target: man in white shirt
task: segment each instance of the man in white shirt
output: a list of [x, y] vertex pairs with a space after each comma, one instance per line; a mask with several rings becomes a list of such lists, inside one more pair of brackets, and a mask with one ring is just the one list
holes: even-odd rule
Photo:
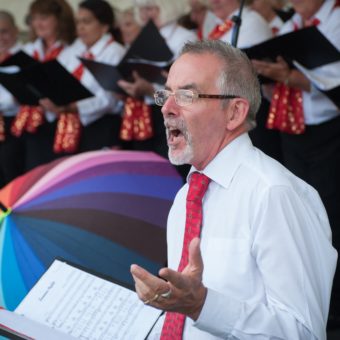
[[[333, 243], [338, 252], [340, 248], [340, 179], [339, 175], [340, 169], [340, 108], [336, 104], [299, 70], [290, 68], [284, 60], [278, 59], [277, 63], [272, 63], [264, 61], [254, 61], [254, 66], [260, 74], [277, 82], [275, 88], [283, 93], [278, 96], [278, 91], [274, 90], [268, 122], [279, 122], [287, 107], [293, 109], [292, 114], [296, 119], [300, 113], [304, 129], [298, 133], [290, 133], [281, 125], [273, 124], [273, 127], [281, 131], [280, 137], [283, 154], [283, 164], [295, 174], [313, 186], [319, 193], [326, 208], [333, 234]], [[291, 2], [296, 13], [282, 28], [278, 34], [284, 34], [313, 25], [333, 44], [336, 49], [340, 50], [340, 2], [336, 0], [293, 0]], [[340, 327], [340, 267], [335, 275], [330, 316], [330, 328]], [[313, 69], [320, 79], [327, 79], [328, 83], [336, 82], [339, 77], [340, 61], [336, 61]], [[292, 93], [286, 102], [285, 93]], [[301, 104], [294, 102], [294, 98], [298, 98]], [[311, 46], [315, 45], [314, 41], [310, 41]], [[288, 119], [295, 124], [294, 120]]]
[[[150, 335], [152, 339], [169, 339], [168, 311], [186, 315], [183, 333], [173, 339], [311, 339], [326, 339], [326, 326], [332, 282], [336, 264], [337, 254], [331, 243], [331, 233], [326, 213], [317, 192], [278, 163], [253, 147], [247, 133], [252, 128], [260, 100], [259, 84], [250, 62], [242, 52], [219, 41], [205, 41], [186, 44], [180, 56], [170, 69], [165, 89], [155, 92], [156, 103], [163, 106], [162, 111], [165, 121], [170, 160], [175, 164], [188, 163], [192, 165], [187, 184], [178, 192], [169, 216], [167, 234], [169, 267], [159, 270], [160, 279], [136, 265], [132, 265], [131, 270], [140, 299], [154, 307], [167, 311], [163, 328], [164, 317], [159, 320]], [[181, 259], [183, 240], [187, 234], [186, 207], [186, 195], [194, 174], [201, 173], [211, 180], [203, 199], [200, 241], [195, 236], [191, 241], [188, 252], [188, 263], [181, 271], [177, 270]]]

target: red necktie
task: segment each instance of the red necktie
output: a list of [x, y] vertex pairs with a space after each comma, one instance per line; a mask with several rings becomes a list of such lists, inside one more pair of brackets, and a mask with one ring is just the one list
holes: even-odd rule
[[[210, 180], [206, 175], [197, 172], [194, 172], [191, 176], [186, 202], [186, 220], [184, 238], [182, 251], [182, 255], [178, 269], [181, 273], [188, 263], [188, 251], [189, 245], [192, 239], [200, 236], [202, 220], [202, 199], [208, 187]], [[171, 312], [167, 312], [161, 334], [161, 340], [175, 340], [182, 339], [182, 335], [185, 321], [185, 315], [183, 314]]]

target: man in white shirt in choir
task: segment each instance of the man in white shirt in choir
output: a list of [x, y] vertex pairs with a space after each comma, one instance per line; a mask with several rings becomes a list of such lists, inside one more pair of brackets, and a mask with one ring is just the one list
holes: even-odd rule
[[[22, 174], [24, 170], [24, 166], [23, 162], [24, 158], [24, 148], [21, 139], [15, 138], [10, 133], [10, 129], [12, 122], [18, 111], [18, 103], [11, 93], [4, 87], [0, 84], [0, 188], [16, 177]], [[5, 62], [8, 58], [16, 53], [21, 49], [21, 45], [17, 42], [18, 34], [18, 30], [15, 23], [14, 17], [7, 11], [0, 11], [0, 63]]]
[[241, 51], [219, 41], [203, 41], [186, 44], [178, 59], [171, 67], [165, 88], [155, 92], [155, 103], [161, 106], [166, 128], [170, 161], [175, 164], [192, 164], [187, 182], [178, 193], [169, 214], [167, 230], [168, 256], [168, 268], [161, 268], [158, 278], [134, 263], [131, 267], [137, 293], [143, 302], [167, 312], [158, 321], [150, 335], [150, 339], [273, 339], [326, 339], [326, 326], [333, 278], [338, 254], [331, 244], [331, 232], [326, 212], [316, 191], [277, 162], [254, 147], [247, 133], [252, 129], [260, 101], [260, 87], [251, 63]]

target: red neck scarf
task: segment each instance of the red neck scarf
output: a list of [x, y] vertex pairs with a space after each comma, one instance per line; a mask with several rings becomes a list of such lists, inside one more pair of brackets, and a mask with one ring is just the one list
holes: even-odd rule
[[222, 23], [215, 26], [215, 27], [210, 33], [208, 37], [208, 39], [214, 40], [218, 40], [219, 39], [225, 34], [230, 31], [231, 28], [233, 27], [234, 23], [231, 19], [227, 19]]

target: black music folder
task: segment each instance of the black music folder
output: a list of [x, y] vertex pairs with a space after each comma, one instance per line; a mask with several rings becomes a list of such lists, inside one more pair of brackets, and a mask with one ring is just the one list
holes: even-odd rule
[[36, 62], [26, 67], [10, 66], [4, 67], [1, 64], [0, 71], [0, 83], [17, 99], [20, 104], [33, 105], [38, 105], [41, 98], [48, 98], [57, 105], [66, 105], [72, 102], [87, 98], [94, 95], [86, 88], [55, 59], [44, 63]]
[[86, 68], [91, 72], [94, 77], [102, 87], [106, 90], [118, 93], [125, 93], [122, 88], [118, 87], [117, 81], [121, 79], [133, 81], [132, 76], [132, 72], [135, 71], [142, 77], [149, 81], [149, 82], [162, 84], [165, 83], [166, 78], [162, 72], [168, 68], [156, 65], [150, 64], [146, 62], [134, 63], [123, 63], [116, 66], [87, 59], [83, 58], [79, 58]]
[[174, 56], [172, 52], [168, 46], [165, 40], [162, 36], [152, 20], [150, 20], [143, 28], [141, 32], [133, 42], [123, 58], [121, 62], [129, 62], [142, 60], [146, 61], [155, 62], [169, 62], [173, 61]]
[[340, 60], [340, 51], [314, 26], [312, 26], [278, 36], [249, 48], [243, 49], [250, 59], [268, 60], [275, 61], [277, 56], [281, 56], [290, 64], [295, 60], [309, 69], [311, 69]]
[[118, 68], [118, 67], [108, 64], [99, 62], [92, 60], [79, 57], [79, 58], [82, 63], [90, 72], [102, 87], [106, 90], [118, 93], [125, 93], [122, 88], [119, 87], [117, 83], [118, 80], [123, 79], [123, 77]]
[[133, 81], [133, 71], [136, 71], [140, 76], [153, 83], [163, 84], [166, 80], [163, 71], [167, 71], [170, 67], [173, 61], [173, 54], [151, 19], [144, 27], [122, 59], [118, 66], [114, 66], [83, 58], [79, 58], [84, 65], [93, 75], [102, 87], [107, 90], [119, 93], [125, 93], [117, 84], [117, 80], [124, 79], [128, 81]]
[[29, 55], [24, 52], [24, 51], [21, 50], [19, 51], [8, 58], [2, 63], [0, 65], [1, 67], [6, 66], [14, 66], [12, 65], [18, 66], [21, 68], [23, 68], [31, 66], [36, 64], [39, 63], [38, 61], [33, 58]]

